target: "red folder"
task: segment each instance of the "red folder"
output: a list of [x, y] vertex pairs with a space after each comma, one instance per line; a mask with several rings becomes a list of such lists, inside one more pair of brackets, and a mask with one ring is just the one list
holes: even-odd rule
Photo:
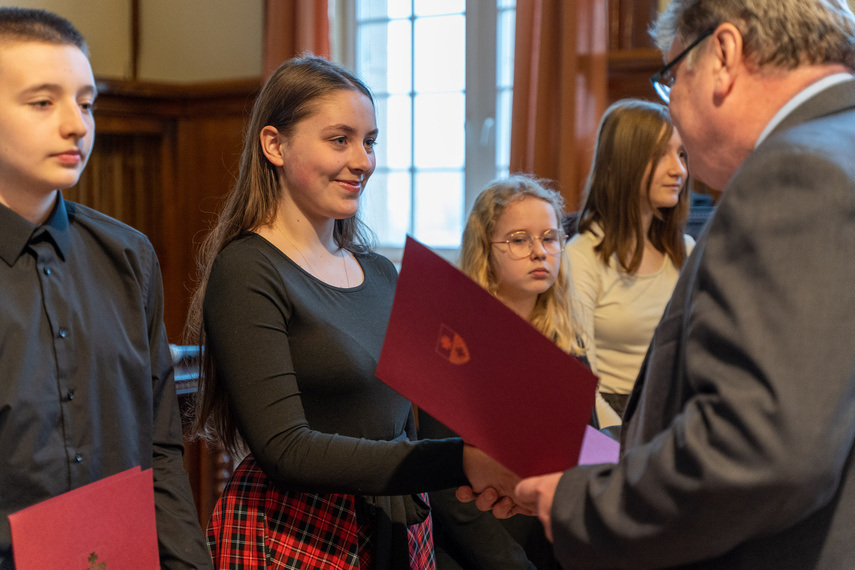
[[[528, 323], [446, 261], [412, 238], [408, 237], [389, 324], [376, 374], [378, 378], [521, 477], [562, 471], [578, 464], [586, 427], [592, 415], [597, 380], [586, 365], [573, 356], [565, 353]], [[602, 434], [598, 433], [589, 441], [594, 446], [603, 445]], [[604, 456], [617, 458], [615, 450]]]
[[15, 564], [18, 570], [49, 568], [53, 570], [159, 569], [159, 562], [154, 507], [154, 494], [151, 468], [143, 471], [136, 467], [50, 499], [9, 515]]

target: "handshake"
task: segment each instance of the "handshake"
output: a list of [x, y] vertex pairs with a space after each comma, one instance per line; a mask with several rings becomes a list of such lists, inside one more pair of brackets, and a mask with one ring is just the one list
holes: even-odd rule
[[506, 518], [519, 514], [538, 517], [543, 525], [547, 538], [552, 541], [551, 521], [550, 516], [554, 494], [562, 473], [555, 473], [522, 479], [480, 450], [465, 443], [463, 454], [463, 469], [471, 485], [457, 488], [456, 497], [463, 502], [473, 502], [480, 511], [492, 511], [496, 518]]

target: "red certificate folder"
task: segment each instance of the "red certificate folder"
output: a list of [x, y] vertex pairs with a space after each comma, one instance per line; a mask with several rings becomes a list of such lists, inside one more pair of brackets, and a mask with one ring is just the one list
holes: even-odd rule
[[154, 494], [151, 468], [143, 471], [136, 467], [50, 499], [9, 515], [15, 564], [18, 570], [49, 568], [53, 570], [159, 569], [159, 562], [154, 507]]
[[[592, 416], [597, 379], [586, 366], [573, 355], [568, 355], [528, 323], [446, 261], [412, 238], [408, 237], [389, 324], [376, 374], [378, 378], [521, 477], [562, 471], [578, 464], [586, 427]], [[601, 444], [600, 434], [596, 433], [590, 444]]]

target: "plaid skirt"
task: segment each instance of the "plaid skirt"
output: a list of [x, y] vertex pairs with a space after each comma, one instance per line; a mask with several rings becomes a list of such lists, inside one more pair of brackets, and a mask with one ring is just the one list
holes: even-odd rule
[[[238, 466], [217, 503], [207, 530], [207, 541], [216, 568], [221, 570], [266, 568], [304, 570], [371, 570], [374, 566], [375, 555], [370, 521], [358, 520], [356, 513], [356, 496], [347, 494], [316, 494], [281, 491], [271, 484], [250, 454]], [[435, 570], [431, 520], [430, 515], [422, 523], [407, 527], [410, 570]], [[427, 493], [421, 498], [427, 503]]]

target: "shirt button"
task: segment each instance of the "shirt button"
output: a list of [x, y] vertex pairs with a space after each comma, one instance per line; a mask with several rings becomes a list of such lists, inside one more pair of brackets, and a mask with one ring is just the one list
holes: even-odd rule
[[43, 269], [43, 273], [48, 276], [50, 276], [52, 272], [50, 268], [48, 267], [44, 267]]
[[63, 327], [60, 327], [58, 334], [60, 338], [66, 338], [68, 333], [67, 334], [67, 329]]
[[68, 401], [69, 400], [73, 400], [74, 398], [74, 390], [72, 389], [70, 389], [67, 394]]
[[83, 458], [83, 456], [79, 453], [77, 453], [75, 457], [75, 461], [78, 463], [82, 462]]

